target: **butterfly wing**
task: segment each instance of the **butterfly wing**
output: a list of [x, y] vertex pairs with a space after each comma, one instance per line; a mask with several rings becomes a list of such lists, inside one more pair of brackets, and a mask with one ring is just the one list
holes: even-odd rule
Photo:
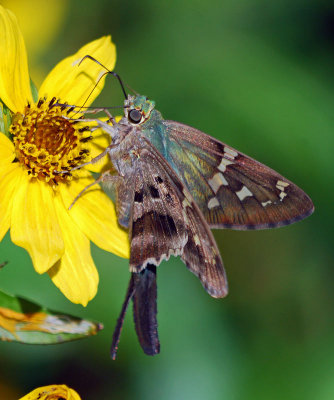
[[117, 355], [118, 347], [127, 309], [131, 299], [133, 300], [133, 313], [136, 331], [141, 347], [145, 353], [152, 356], [160, 352], [160, 346], [157, 327], [157, 301], [156, 267], [153, 265], [148, 265], [141, 273], [132, 273], [130, 279], [124, 302], [114, 331], [111, 347], [111, 357], [115, 360]]
[[130, 271], [138, 273], [149, 265], [159, 265], [162, 260], [168, 260], [171, 255], [180, 255], [187, 266], [201, 281], [208, 293], [214, 297], [224, 297], [227, 293], [227, 282], [221, 258], [212, 234], [201, 212], [186, 189], [173, 170], [156, 149], [147, 140], [147, 148], [140, 149], [134, 169], [134, 197], [132, 213], [130, 221]]
[[133, 273], [135, 281], [135, 291], [133, 297], [133, 312], [136, 331], [141, 346], [145, 353], [149, 355], [154, 355], [160, 353], [160, 345], [158, 336], [157, 321], [157, 294], [156, 271], [156, 266], [152, 265], [148, 265], [140, 274]]
[[133, 177], [131, 177], [132, 185], [129, 181], [128, 187], [134, 187], [133, 195], [132, 208], [130, 220], [130, 270], [137, 273], [143, 270], [148, 264], [159, 265], [162, 260], [168, 260], [171, 255], [177, 256], [182, 254], [183, 250], [188, 238], [187, 231], [184, 222], [184, 218], [181, 211], [182, 205], [180, 200], [166, 171], [160, 167], [159, 163], [155, 156], [148, 149], [141, 149], [134, 167]]
[[168, 139], [167, 146], [167, 158], [173, 168], [191, 193], [211, 228], [256, 229], [271, 228], [290, 224], [309, 216], [314, 209], [311, 199], [297, 186], [270, 168], [245, 155], [196, 129], [177, 122], [165, 120], [163, 122], [167, 130]]

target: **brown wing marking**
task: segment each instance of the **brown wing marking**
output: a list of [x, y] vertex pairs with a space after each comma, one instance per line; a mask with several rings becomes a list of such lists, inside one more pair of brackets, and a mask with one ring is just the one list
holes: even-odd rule
[[130, 233], [131, 243], [130, 270], [134, 272], [140, 272], [148, 264], [159, 265], [162, 260], [168, 260], [171, 255], [181, 255], [188, 238], [187, 231], [182, 213], [182, 205], [177, 193], [167, 173], [160, 165], [159, 161], [152, 153], [143, 148], [135, 166], [134, 188], [135, 186], [132, 214], [132, 223]]
[[[137, 174], [133, 220], [130, 263], [132, 270], [139, 270], [149, 263], [159, 265], [162, 259], [168, 259], [171, 254], [180, 256], [190, 270], [198, 277], [209, 294], [214, 297], [223, 297], [227, 294], [228, 288], [227, 281], [221, 257], [213, 236], [200, 210], [174, 171], [159, 153], [148, 142], [149, 150], [144, 149], [140, 157], [145, 165], [147, 174]], [[150, 185], [146, 183], [154, 181], [159, 183], [156, 199], [152, 194], [145, 196]], [[159, 203], [154, 201], [161, 198], [165, 200]], [[148, 206], [144, 206], [146, 197]], [[135, 203], [143, 204], [137, 207]], [[146, 236], [146, 232], [152, 233]], [[150, 209], [149, 213], [144, 211]]]
[[176, 144], [183, 152], [171, 151], [170, 156], [179, 173], [182, 180], [192, 194], [210, 227], [220, 228], [247, 229], [261, 229], [277, 227], [293, 223], [306, 217], [312, 213], [314, 209], [311, 199], [297, 186], [270, 168], [245, 155], [198, 130], [173, 121], [164, 121], [169, 133], [171, 146]]

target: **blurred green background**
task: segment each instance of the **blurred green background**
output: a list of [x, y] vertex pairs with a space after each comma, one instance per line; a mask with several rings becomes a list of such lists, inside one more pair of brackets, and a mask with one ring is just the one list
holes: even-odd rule
[[[153, 358], [144, 355], [135, 336], [131, 309], [128, 314], [122, 336], [117, 361], [110, 361], [109, 350], [113, 330], [125, 293], [129, 277], [127, 262], [93, 246], [92, 252], [100, 273], [99, 295], [85, 308], [71, 304], [45, 276], [37, 276], [26, 252], [11, 243], [8, 235], [0, 245], [1, 261], [11, 261], [0, 273], [0, 288], [45, 304], [50, 308], [102, 321], [106, 328], [95, 337], [63, 345], [41, 347], [0, 342], [0, 399], [14, 400], [36, 387], [53, 383], [64, 383], [76, 389], [85, 400], [132, 399], [272, 399], [334, 399], [333, 182], [334, 118], [334, 2], [314, 0], [277, 1], [185, 0], [162, 2], [151, 0], [132, 1], [82, 0], [49, 2], [8, 0], [1, 3], [17, 13], [27, 42], [32, 77], [38, 85], [54, 64], [87, 42], [106, 34], [111, 34], [119, 52], [116, 70], [131, 87], [155, 100], [164, 117], [195, 126], [273, 168], [303, 188], [313, 200], [316, 208], [314, 215], [298, 224], [280, 229], [254, 232], [214, 231], [229, 277], [230, 293], [225, 300], [214, 300], [207, 295], [199, 282], [177, 258], [163, 263], [158, 270], [158, 314], [161, 354]], [[117, 82], [110, 78], [96, 105], [121, 105], [122, 95]]]

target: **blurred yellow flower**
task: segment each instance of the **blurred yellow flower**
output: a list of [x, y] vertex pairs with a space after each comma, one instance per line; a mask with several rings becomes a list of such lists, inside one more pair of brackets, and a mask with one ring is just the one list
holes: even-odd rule
[[47, 386], [41, 387], [34, 390], [28, 394], [18, 400], [56, 400], [60, 399], [67, 400], [81, 400], [81, 399], [77, 392], [70, 388], [65, 385], [51, 385]]
[[[114, 45], [109, 37], [103, 37], [84, 46], [75, 54], [61, 61], [47, 76], [38, 92], [39, 100], [34, 101], [29, 78], [27, 56], [23, 38], [14, 14], [0, 5], [0, 100], [11, 110], [12, 118], [9, 130], [11, 139], [0, 131], [0, 241], [10, 228], [11, 238], [14, 243], [26, 249], [31, 256], [35, 269], [39, 273], [48, 272], [55, 285], [73, 302], [85, 305], [95, 296], [98, 284], [98, 274], [90, 253], [90, 240], [100, 247], [123, 257], [129, 257], [129, 246], [127, 233], [119, 228], [113, 204], [97, 185], [87, 191], [69, 212], [68, 207], [79, 192], [95, 180], [87, 169], [67, 174], [56, 174], [57, 170], [70, 169], [88, 160], [101, 152], [101, 148], [105, 147], [104, 138], [66, 119], [72, 115], [67, 108], [54, 105], [57, 98], [58, 102], [79, 105], [84, 103], [101, 75], [103, 69], [94, 62], [83, 62], [79, 68], [77, 64], [87, 53], [97, 59], [110, 69], [114, 67], [116, 56]], [[103, 89], [103, 78], [88, 100], [90, 104]]]
[[22, 33], [25, 39], [26, 48], [29, 55], [29, 70], [35, 84], [41, 85], [48, 71], [45, 61], [45, 56], [48, 52], [47, 50], [53, 47], [57, 43], [57, 38], [65, 28], [65, 25], [69, 15], [71, 6], [68, 0], [47, 1], [43, 0], [31, 0], [27, 1], [17, 0], [2, 0], [1, 5], [6, 8], [11, 10], [15, 15], [18, 21]]
[[[70, 3], [66, 0], [59, 0], [52, 2], [47, 2], [44, 0], [31, 0], [27, 2], [20, 0], [2, 0], [1, 2], [2, 6], [12, 11], [17, 18], [21, 30], [25, 39], [30, 61], [51, 45], [54, 40], [64, 27], [68, 15], [70, 10]], [[35, 11], [32, 13], [32, 9]], [[41, 36], [41, 30], [43, 33]]]

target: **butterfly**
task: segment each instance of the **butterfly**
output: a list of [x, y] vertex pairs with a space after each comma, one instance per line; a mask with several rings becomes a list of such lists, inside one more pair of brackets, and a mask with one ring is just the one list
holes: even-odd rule
[[211, 228], [227, 228], [243, 230], [274, 228], [294, 223], [310, 215], [314, 209], [311, 199], [296, 185], [268, 167], [199, 130], [175, 121], [165, 120], [155, 106], [155, 102], [142, 95], [128, 95], [124, 103], [124, 116], [118, 123], [111, 116], [109, 121], [94, 119], [98, 126], [111, 136], [111, 145], [91, 162], [96, 162], [108, 153], [117, 174], [104, 173], [99, 179], [116, 188], [116, 206], [119, 224], [129, 230], [131, 276], [125, 300], [115, 330], [110, 353], [115, 360], [126, 310], [132, 298], [136, 332], [141, 346], [147, 355], [159, 354], [160, 348], [157, 326], [157, 294], [156, 271], [161, 262], [178, 255], [191, 272], [196, 275], [209, 295], [220, 299], [228, 294], [228, 284], [221, 256], [212, 233]]

